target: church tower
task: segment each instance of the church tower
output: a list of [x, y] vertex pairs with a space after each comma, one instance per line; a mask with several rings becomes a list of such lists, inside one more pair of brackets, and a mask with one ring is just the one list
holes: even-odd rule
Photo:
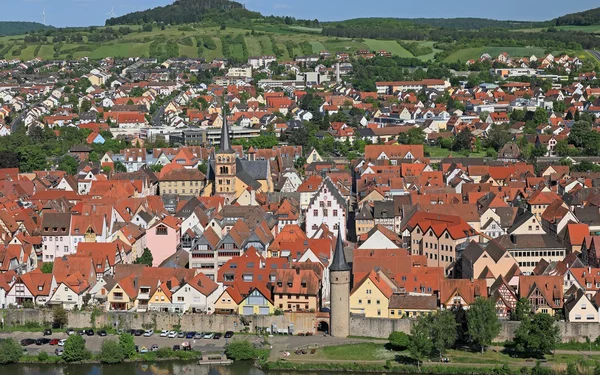
[[227, 121], [227, 115], [225, 109], [225, 103], [223, 100], [223, 123], [221, 133], [220, 147], [215, 156], [215, 189], [214, 193], [216, 195], [225, 197], [225, 203], [229, 204], [236, 198], [235, 193], [236, 165], [236, 154], [231, 146], [231, 142], [229, 128]]
[[338, 228], [337, 241], [332, 261], [329, 268], [330, 274], [330, 334], [335, 337], [347, 337], [350, 333], [349, 325], [350, 311], [349, 307], [350, 291], [350, 285], [351, 269], [346, 260], [342, 238], [341, 225]]

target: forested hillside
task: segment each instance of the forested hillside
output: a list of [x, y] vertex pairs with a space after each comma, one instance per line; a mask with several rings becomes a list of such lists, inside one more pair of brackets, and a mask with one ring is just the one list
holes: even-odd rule
[[32, 22], [22, 22], [4, 21], [0, 21], [0, 35], [8, 36], [24, 34], [30, 32], [46, 29], [50, 29], [54, 27], [44, 25], [40, 23]]
[[155, 22], [169, 24], [180, 24], [200, 22], [208, 18], [219, 22], [231, 19], [237, 21], [261, 17], [260, 13], [253, 12], [246, 10], [244, 6], [237, 2], [226, 0], [177, 0], [173, 4], [161, 7], [157, 7], [152, 9], [130, 13], [123, 16], [109, 19], [105, 23], [109, 25], [138, 24]]
[[581, 26], [596, 25], [600, 24], [600, 8], [593, 9], [577, 13], [568, 14], [557, 18], [555, 21], [556, 26], [564, 26], [568, 25]]

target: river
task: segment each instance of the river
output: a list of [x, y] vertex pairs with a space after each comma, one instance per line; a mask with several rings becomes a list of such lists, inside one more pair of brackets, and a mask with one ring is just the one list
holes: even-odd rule
[[[249, 362], [236, 363], [229, 366], [216, 366], [198, 365], [193, 362], [157, 362], [152, 364], [128, 363], [113, 365], [89, 364], [54, 365], [48, 364], [17, 364], [0, 366], [1, 373], [9, 375], [255, 375], [284, 374], [279, 372], [266, 372], [256, 368]], [[333, 373], [324, 372], [314, 373], [298, 373], [285, 371], [285, 375], [333, 375]]]

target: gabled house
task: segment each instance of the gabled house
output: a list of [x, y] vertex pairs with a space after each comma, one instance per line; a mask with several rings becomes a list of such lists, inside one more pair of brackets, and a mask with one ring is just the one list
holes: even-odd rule
[[208, 314], [213, 313], [216, 300], [222, 293], [224, 288], [212, 280], [202, 273], [198, 273], [195, 277], [184, 284], [172, 294], [172, 303], [176, 312], [200, 312]]
[[7, 305], [21, 306], [25, 306], [28, 304], [31, 306], [38, 306], [45, 305], [50, 298], [52, 291], [57, 287], [52, 274], [44, 274], [38, 269], [28, 273], [18, 276], [10, 288], [6, 296], [6, 301]]

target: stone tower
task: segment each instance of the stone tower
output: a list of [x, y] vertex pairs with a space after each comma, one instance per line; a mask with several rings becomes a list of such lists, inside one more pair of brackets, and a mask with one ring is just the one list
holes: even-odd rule
[[349, 336], [349, 325], [350, 311], [349, 306], [351, 269], [346, 260], [342, 238], [341, 229], [338, 229], [337, 241], [332, 262], [329, 268], [330, 274], [330, 334], [335, 337], [345, 337]]
[[215, 156], [215, 180], [214, 185], [215, 187], [214, 194], [225, 197], [225, 204], [231, 203], [235, 198], [236, 160], [236, 154], [231, 145], [229, 127], [227, 121], [225, 109], [223, 109], [223, 123], [221, 133], [220, 147]]

